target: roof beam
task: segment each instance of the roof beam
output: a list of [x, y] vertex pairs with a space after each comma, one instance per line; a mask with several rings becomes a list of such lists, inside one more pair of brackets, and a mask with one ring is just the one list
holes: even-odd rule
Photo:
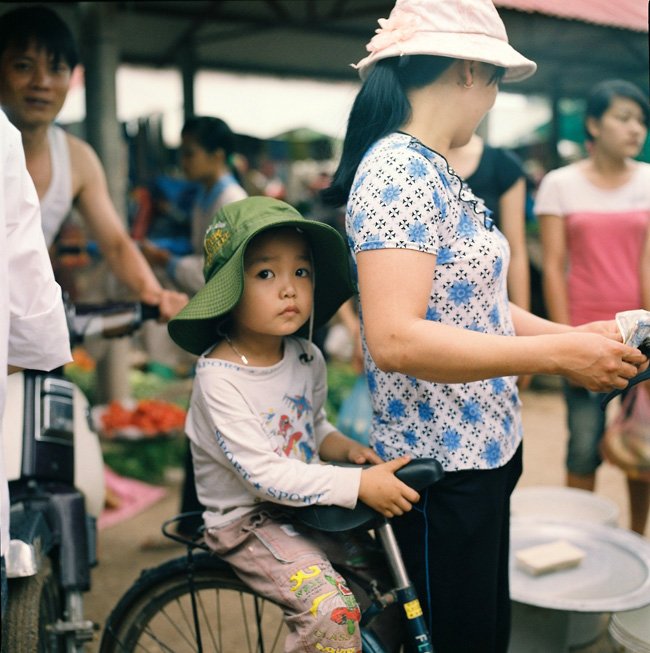
[[194, 15], [190, 24], [159, 57], [158, 62], [159, 66], [163, 65], [180, 50], [189, 48], [194, 36], [207, 19], [211, 19], [219, 13], [222, 7], [223, 0], [212, 0], [205, 11]]

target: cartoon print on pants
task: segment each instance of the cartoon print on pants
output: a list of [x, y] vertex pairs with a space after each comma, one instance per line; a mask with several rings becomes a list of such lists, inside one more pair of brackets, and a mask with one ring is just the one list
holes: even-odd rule
[[291, 591], [295, 593], [302, 585], [305, 580], [312, 579], [320, 575], [322, 570], [316, 565], [311, 565], [305, 569], [301, 569], [291, 576], [290, 577], [290, 581], [294, 583], [290, 588]]
[[338, 608], [332, 611], [330, 619], [339, 624], [346, 624], [348, 633], [352, 635], [355, 631], [355, 622], [358, 623], [361, 617], [361, 613], [354, 596], [343, 580], [338, 580], [330, 576], [324, 575], [327, 581], [336, 587], [337, 593], [342, 597], [346, 607]]
[[[353, 594], [342, 579], [337, 579], [325, 573], [324, 578], [330, 585], [335, 586], [333, 590], [315, 597], [312, 602], [310, 612], [313, 616], [317, 615], [322, 603], [337, 595], [341, 596], [346, 607], [335, 608], [330, 615], [330, 620], [337, 624], [346, 626], [347, 632], [351, 635], [355, 633], [355, 624], [360, 621], [361, 613]], [[294, 593], [299, 591], [304, 582], [319, 576], [322, 572], [318, 566], [312, 565], [305, 569], [301, 569], [291, 576], [289, 580], [293, 583], [290, 589]]]

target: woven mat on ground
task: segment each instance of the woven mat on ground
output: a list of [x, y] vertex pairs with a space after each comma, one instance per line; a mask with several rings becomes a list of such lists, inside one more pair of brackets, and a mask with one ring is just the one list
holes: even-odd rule
[[164, 488], [148, 484], [138, 480], [121, 476], [105, 465], [104, 470], [107, 496], [111, 497], [111, 503], [117, 503], [114, 507], [105, 507], [98, 520], [98, 526], [100, 530], [117, 524], [138, 514], [164, 497], [168, 491]]

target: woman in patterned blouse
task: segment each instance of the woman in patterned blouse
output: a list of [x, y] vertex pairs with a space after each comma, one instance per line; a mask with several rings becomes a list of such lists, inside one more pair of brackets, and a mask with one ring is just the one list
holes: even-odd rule
[[484, 205], [450, 168], [445, 157], [450, 149], [465, 144], [495, 100], [499, 81], [515, 81], [534, 73], [535, 65], [510, 47], [501, 21], [490, 0], [400, 0], [368, 46], [370, 55], [358, 64], [363, 83], [351, 111], [341, 162], [324, 199], [335, 205], [347, 203], [346, 228], [358, 275], [364, 360], [374, 409], [371, 443], [380, 456], [388, 460], [403, 454], [440, 459], [446, 471], [446, 477], [424, 494], [416, 507], [393, 522], [411, 575], [417, 587], [437, 653], [505, 653], [508, 647], [510, 616], [508, 576], [509, 536], [509, 498], [521, 472], [522, 426], [516, 376], [527, 374], [560, 374], [585, 387], [603, 390], [622, 387], [648, 363], [640, 352], [621, 343], [612, 320], [575, 328], [546, 321], [508, 302], [506, 283], [509, 255], [508, 242], [493, 224]]

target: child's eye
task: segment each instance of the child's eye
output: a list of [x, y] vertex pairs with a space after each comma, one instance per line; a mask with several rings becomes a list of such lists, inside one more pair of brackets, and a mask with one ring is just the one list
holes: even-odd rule
[[272, 271], [268, 269], [266, 269], [259, 271], [256, 276], [262, 279], [269, 279], [273, 277], [274, 276]]
[[299, 268], [296, 272], [296, 276], [301, 277], [308, 278], [311, 276], [311, 272], [312, 271], [307, 268]]

